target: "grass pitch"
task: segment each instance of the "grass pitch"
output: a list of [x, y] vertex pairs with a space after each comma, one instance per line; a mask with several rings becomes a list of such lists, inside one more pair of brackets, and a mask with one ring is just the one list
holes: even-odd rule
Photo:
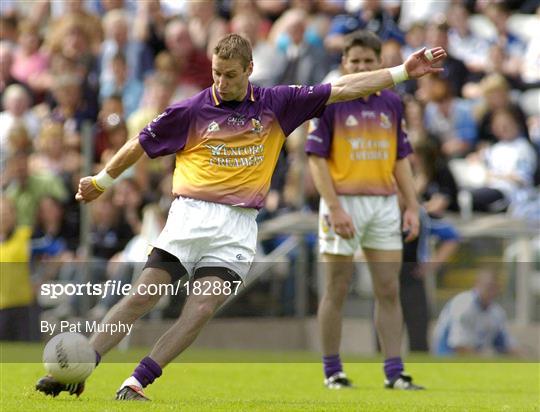
[[[322, 386], [322, 369], [315, 354], [288, 353], [279, 355], [260, 352], [247, 353], [220, 351], [189, 351], [184, 358], [187, 363], [173, 363], [166, 368], [163, 376], [145, 391], [152, 401], [147, 403], [117, 402], [113, 400], [117, 387], [132, 371], [136, 363], [102, 363], [88, 380], [85, 393], [78, 399], [63, 393], [54, 399], [34, 391], [34, 382], [45, 373], [40, 363], [8, 363], [10, 351], [40, 353], [42, 345], [2, 345], [2, 363], [0, 367], [0, 411], [7, 411], [151, 411], [401, 411], [538, 411], [540, 396], [540, 363], [488, 363], [468, 358], [467, 363], [447, 362], [443, 363], [427, 357], [409, 358], [407, 370], [414, 376], [415, 381], [428, 387], [428, 391], [416, 392], [387, 391], [382, 388], [382, 371], [380, 359], [345, 357], [346, 372], [358, 388], [352, 390], [330, 391]], [[132, 359], [143, 357], [146, 351], [134, 350], [124, 354], [113, 354], [104, 360]], [[287, 363], [240, 363], [233, 360], [258, 359], [274, 360], [279, 358]], [[205, 359], [213, 359], [213, 363], [199, 362]]]

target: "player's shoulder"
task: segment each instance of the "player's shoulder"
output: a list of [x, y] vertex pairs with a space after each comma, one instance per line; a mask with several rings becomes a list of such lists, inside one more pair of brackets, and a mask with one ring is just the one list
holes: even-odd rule
[[253, 93], [255, 100], [260, 102], [265, 105], [277, 110], [281, 108], [284, 103], [289, 101], [294, 95], [294, 89], [303, 87], [305, 86], [287, 85], [274, 85], [276, 86], [266, 87], [253, 86]]
[[255, 97], [266, 98], [287, 94], [291, 94], [295, 89], [299, 89], [306, 86], [298, 85], [276, 85], [272, 86], [266, 87], [253, 86], [253, 90]]
[[197, 110], [206, 104], [212, 101], [212, 93], [211, 86], [199, 92], [192, 96], [182, 100], [173, 103], [168, 106], [168, 110], [173, 111], [183, 111], [187, 109], [193, 109]]

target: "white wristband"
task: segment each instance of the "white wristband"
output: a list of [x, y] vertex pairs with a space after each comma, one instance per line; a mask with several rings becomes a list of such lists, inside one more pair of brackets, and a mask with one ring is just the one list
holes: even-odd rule
[[390, 68], [389, 69], [391, 75], [394, 83], [394, 85], [409, 79], [408, 74], [404, 65], [403, 63], [402, 65]]
[[104, 191], [108, 188], [113, 185], [114, 181], [114, 178], [109, 175], [106, 171], [107, 170], [103, 169], [97, 175], [93, 177], [93, 181], [94, 183], [98, 189]]

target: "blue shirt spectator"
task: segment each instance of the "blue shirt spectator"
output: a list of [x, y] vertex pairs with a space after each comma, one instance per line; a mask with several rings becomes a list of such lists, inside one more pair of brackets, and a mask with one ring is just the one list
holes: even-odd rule
[[491, 349], [499, 353], [517, 353], [516, 345], [507, 330], [505, 310], [493, 300], [499, 293], [499, 286], [496, 279], [495, 273], [489, 270], [485, 270], [480, 273], [475, 289], [463, 292], [454, 297], [445, 305], [436, 324], [433, 349], [436, 355], [445, 356], [463, 353], [480, 353]]

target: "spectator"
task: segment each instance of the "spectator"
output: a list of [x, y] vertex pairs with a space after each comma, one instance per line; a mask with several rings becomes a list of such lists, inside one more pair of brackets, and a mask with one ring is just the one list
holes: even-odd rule
[[140, 107], [128, 119], [128, 129], [130, 137], [136, 136], [141, 129], [164, 110], [170, 104], [172, 95], [174, 91], [174, 81], [171, 77], [158, 73], [148, 78], [145, 83], [145, 93]]
[[128, 139], [128, 132], [126, 124], [123, 118], [118, 113], [112, 113], [106, 117], [104, 123], [105, 147], [101, 155], [100, 163], [106, 164], [110, 159]]
[[287, 9], [288, 5], [288, 1], [284, 0], [266, 1], [268, 0], [255, 0], [255, 4], [264, 16], [272, 21], [276, 21]]
[[[406, 29], [407, 37], [418, 25], [422, 25], [426, 22], [436, 20], [443, 18], [448, 8], [450, 2], [435, 0], [424, 0], [422, 1], [407, 1], [401, 2], [401, 8], [399, 16], [399, 21], [401, 29]], [[413, 51], [418, 49], [418, 45], [412, 50], [408, 51], [405, 55], [409, 55]]]
[[457, 185], [444, 157], [440, 152], [436, 143], [430, 140], [425, 140], [415, 144], [411, 162], [415, 179], [415, 188], [427, 215], [423, 220], [424, 231], [428, 233], [431, 238], [435, 238], [437, 242], [436, 248], [428, 262], [420, 261], [417, 270], [418, 275], [436, 274], [442, 266], [448, 262], [458, 249], [460, 241], [460, 237], [454, 225], [443, 218], [448, 210], [458, 211], [457, 197], [458, 191]]
[[47, 196], [51, 196], [62, 201], [66, 199], [67, 195], [66, 189], [62, 182], [58, 177], [48, 174], [30, 174], [28, 166], [29, 160], [28, 152], [20, 151], [13, 154], [13, 156], [9, 159], [6, 172], [8, 185], [6, 190], [6, 194], [15, 204], [17, 211], [17, 224], [31, 227], [34, 225], [37, 208], [42, 198]]
[[478, 127], [478, 136], [480, 142], [496, 143], [496, 139], [491, 129], [492, 118], [495, 111], [501, 109], [507, 109], [513, 113], [518, 122], [520, 134], [529, 139], [529, 135], [526, 117], [520, 106], [512, 102], [510, 98], [510, 91], [509, 84], [501, 74], [492, 74], [481, 80], [480, 86], [484, 100], [482, 105], [477, 109], [477, 117], [479, 118]]
[[214, 49], [220, 38], [227, 34], [227, 22], [217, 14], [217, 6], [215, 1], [211, 0], [201, 0], [199, 1], [192, 1], [188, 2], [188, 14], [187, 12], [189, 32], [194, 45], [197, 49], [205, 53], [210, 60]]
[[485, 39], [472, 32], [469, 26], [469, 11], [462, 5], [457, 3], [451, 5], [448, 11], [448, 21], [450, 28], [448, 35], [449, 52], [456, 58], [462, 60], [469, 71], [480, 76], [485, 72], [488, 65], [489, 57], [489, 42]]
[[520, 132], [517, 120], [510, 110], [504, 108], [494, 111], [491, 123], [491, 129], [498, 142], [476, 154], [471, 160], [480, 161], [485, 167], [486, 173], [485, 186], [472, 190], [472, 200], [473, 210], [485, 212], [501, 212], [506, 210], [512, 200], [520, 190], [532, 187], [533, 179], [537, 164], [537, 158], [534, 148]]
[[165, 49], [165, 44], [164, 40], [165, 36], [166, 17], [159, 0], [136, 1], [137, 8], [135, 18], [133, 25], [133, 37], [138, 41], [147, 45], [150, 50], [153, 57], [155, 58], [159, 53]]
[[32, 262], [34, 283], [38, 284], [52, 280], [57, 278], [63, 264], [72, 260], [74, 256], [75, 251], [78, 247], [78, 226], [68, 225], [64, 217], [64, 208], [61, 202], [51, 196], [45, 196], [39, 203], [36, 223], [33, 229], [31, 245], [32, 249]]
[[200, 88], [196, 84], [185, 82], [177, 81], [179, 70], [176, 61], [170, 52], [164, 50], [157, 55], [154, 62], [155, 70], [154, 75], [161, 76], [161, 75], [175, 79], [176, 84], [172, 86], [174, 90], [171, 101], [176, 102], [192, 96], [199, 92]]
[[502, 69], [504, 74], [513, 78], [518, 77], [520, 72], [526, 47], [526, 43], [514, 33], [510, 31], [508, 24], [508, 20], [510, 16], [510, 9], [503, 3], [491, 3], [486, 8], [484, 12], [487, 17], [491, 20], [496, 30], [496, 37], [491, 41], [501, 47], [507, 57], [504, 62]]
[[52, 174], [61, 178], [67, 182], [72, 174], [76, 173], [80, 169], [81, 161], [81, 155], [76, 151], [67, 149], [64, 143], [64, 131], [62, 125], [59, 123], [49, 121], [44, 124], [37, 141], [36, 150], [30, 157], [29, 162], [30, 174]]
[[[52, 94], [48, 99], [49, 106], [54, 108], [56, 104], [63, 107], [64, 102], [59, 102], [55, 93], [56, 89], [70, 86], [73, 90], [76, 86], [79, 90], [74, 90], [74, 96], [71, 103], [65, 104], [67, 109], [72, 106], [71, 110], [78, 112], [74, 122], [70, 121], [66, 123], [66, 128], [68, 143], [74, 131], [80, 132], [80, 127], [84, 119], [95, 121], [98, 111], [99, 67], [96, 56], [92, 52], [89, 33], [83, 29], [80, 21], [75, 18], [65, 18], [59, 28], [57, 33], [51, 34], [50, 41], [51, 64], [48, 83], [48, 87]], [[65, 113], [61, 111], [56, 114], [59, 120], [63, 122], [71, 118], [73, 113]]]
[[403, 56], [407, 56], [411, 54], [415, 51], [425, 46], [426, 44], [426, 24], [420, 22], [416, 22], [409, 28], [405, 34], [405, 44], [403, 45], [402, 52]]
[[42, 43], [42, 39], [39, 33], [39, 28], [34, 24], [26, 20], [19, 23], [19, 33], [18, 42], [19, 46], [15, 53], [13, 64], [11, 71], [13, 77], [22, 83], [28, 84], [32, 88], [33, 92], [39, 95], [45, 91], [42, 80], [42, 76], [48, 67], [48, 57], [39, 49]]
[[118, 9], [122, 9], [126, 10], [132, 15], [140, 1], [134, 0], [87, 0], [86, 4], [89, 9], [94, 13], [102, 17], [112, 10]]
[[135, 77], [128, 77], [128, 68], [126, 58], [121, 52], [119, 52], [113, 56], [110, 62], [112, 71], [112, 78], [103, 81], [100, 86], [100, 100], [103, 101], [104, 99], [113, 95], [117, 95], [122, 96], [123, 107], [127, 117], [138, 108], [143, 92], [143, 83]]
[[54, 76], [54, 82], [52, 92], [52, 96], [54, 100], [53, 107], [50, 114], [51, 119], [62, 124], [64, 128], [64, 134], [66, 146], [73, 148], [80, 148], [81, 135], [83, 124], [87, 121], [91, 123], [96, 120], [96, 114], [93, 109], [83, 97], [83, 86], [79, 77], [74, 74], [66, 74]]
[[60, 0], [46, 1], [42, 3], [49, 3], [52, 21], [49, 25], [51, 40], [61, 35], [65, 28], [66, 23], [71, 24], [70, 22], [76, 21], [78, 26], [88, 37], [90, 48], [93, 53], [97, 53], [103, 38], [102, 25], [100, 17], [87, 10], [83, 0]]
[[468, 153], [475, 147], [477, 135], [476, 125], [472, 112], [471, 102], [461, 99], [452, 96], [449, 82], [445, 79], [434, 75], [432, 75], [419, 82], [419, 95], [427, 97], [427, 102], [425, 110], [425, 121], [426, 129], [437, 138], [441, 146], [442, 154], [450, 158], [455, 157], [462, 157]]
[[11, 73], [13, 65], [13, 47], [7, 42], [3, 40], [0, 40], [0, 110], [1, 111], [5, 110], [3, 103], [4, 97], [5, 92], [8, 87], [12, 85], [19, 85], [23, 87], [27, 90], [29, 95], [31, 95], [30, 88], [25, 84], [14, 78]]
[[7, 131], [6, 143], [0, 145], [0, 167], [2, 183], [1, 187], [5, 187], [5, 171], [7, 160], [15, 153], [19, 151], [30, 151], [33, 145], [27, 130], [23, 123], [20, 121], [16, 121]]
[[260, 37], [260, 30], [261, 18], [259, 14], [255, 12], [242, 12], [235, 15], [231, 22], [231, 31], [241, 35], [250, 40], [253, 50], [253, 57], [254, 67], [252, 75], [250, 77], [250, 81], [255, 84], [262, 87], [270, 87], [278, 83], [285, 66], [285, 56], [277, 51], [275, 47], [267, 41]]
[[259, 32], [259, 36], [264, 39], [271, 41], [268, 37], [270, 31], [272, 27], [272, 21], [265, 15], [264, 11], [259, 7], [257, 3], [251, 0], [232, 0], [231, 9], [231, 16], [235, 16], [241, 14], [258, 15], [260, 21]]
[[[306, 13], [300, 9], [291, 9], [284, 13], [280, 25], [284, 29], [282, 33], [277, 35], [277, 47], [285, 57], [286, 61], [283, 72], [278, 80], [278, 84], [303, 84], [312, 85], [320, 83], [328, 71], [329, 67], [324, 49], [320, 48], [308, 43], [304, 39], [304, 35], [306, 28]], [[277, 21], [274, 25], [278, 25]]]
[[38, 117], [31, 111], [31, 97], [27, 91], [23, 86], [16, 84], [11, 84], [5, 91], [3, 98], [4, 111], [0, 112], [0, 146], [7, 144], [7, 133], [12, 126], [16, 123], [21, 123], [26, 129], [32, 141], [36, 138], [40, 128], [40, 123]]
[[[18, 35], [17, 28], [17, 16], [13, 14], [3, 13], [0, 8], [0, 41], [4, 42], [12, 46], [16, 44]], [[0, 6], [4, 4], [3, 1]]]
[[[153, 56], [150, 50], [145, 44], [129, 35], [130, 16], [125, 10], [119, 9], [113, 9], [106, 14], [103, 19], [103, 24], [105, 35], [105, 39], [101, 47], [100, 62], [100, 83], [102, 86], [115, 81], [115, 68], [112, 63], [113, 58], [119, 53], [125, 56], [125, 59], [127, 71], [124, 75], [124, 81], [128, 82], [132, 80], [142, 82], [147, 74], [151, 71], [153, 64]], [[120, 80], [116, 77], [116, 81]]]
[[361, 10], [355, 15], [337, 15], [332, 21], [328, 35], [325, 40], [325, 46], [331, 52], [340, 52], [343, 48], [346, 35], [360, 29], [365, 29], [374, 32], [380, 37], [383, 42], [392, 39], [397, 40], [400, 44], [404, 44], [405, 36], [391, 16], [383, 7], [380, 0], [367, 0], [363, 2]]
[[463, 94], [463, 89], [466, 83], [472, 80], [471, 75], [469, 71], [461, 59], [453, 55], [449, 48], [448, 35], [449, 26], [445, 23], [441, 23], [433, 22], [428, 24], [426, 34], [426, 45], [429, 47], [434, 47], [439, 46], [445, 48], [448, 52], [448, 57], [440, 64], [444, 69], [443, 73], [439, 75], [449, 81], [453, 97], [461, 97]]
[[[111, 196], [104, 196], [97, 202], [92, 204], [91, 214], [92, 224], [90, 231], [89, 239], [92, 255], [88, 257], [79, 255], [77, 261], [63, 267], [62, 278], [77, 284], [82, 284], [88, 282], [97, 283], [105, 280], [108, 262], [114, 255], [123, 250], [134, 234], [128, 224], [121, 220], [121, 211], [115, 208], [112, 202]], [[65, 319], [81, 311], [81, 298], [75, 295], [70, 299], [51, 310], [50, 314], [59, 319]], [[83, 259], [88, 265], [88, 274], [80, 270]]]
[[[67, 15], [62, 17], [47, 38], [44, 46], [53, 59], [55, 55], [60, 55], [69, 60], [76, 68], [77, 74], [83, 79], [88, 76], [87, 82], [92, 89], [97, 88], [99, 84], [99, 80], [98, 76], [99, 68], [95, 54], [92, 35], [100, 31], [101, 23], [91, 29], [87, 26], [88, 20], [76, 15]], [[58, 72], [53, 74], [59, 74]]]
[[30, 277], [30, 244], [31, 228], [24, 225], [17, 225], [18, 218], [16, 205], [4, 196], [0, 196], [0, 263], [1, 267], [0, 276], [1, 281], [0, 296], [0, 340], [29, 340], [31, 336], [31, 306], [34, 299]]
[[98, 114], [98, 119], [95, 125], [94, 136], [94, 141], [95, 145], [94, 148], [95, 152], [94, 157], [94, 162], [99, 163], [103, 152], [108, 146], [108, 138], [105, 130], [108, 117], [113, 114], [117, 114], [120, 118], [124, 118], [124, 110], [121, 96], [116, 95], [112, 95], [102, 101], [100, 112]]
[[412, 145], [420, 144], [426, 140], [431, 140], [435, 142], [438, 142], [436, 137], [428, 132], [424, 123], [424, 116], [425, 107], [423, 103], [419, 100], [410, 95], [406, 95], [404, 98], [404, 111], [407, 134]]
[[505, 310], [494, 301], [500, 292], [500, 286], [495, 271], [484, 267], [480, 272], [477, 278], [475, 289], [460, 293], [449, 301], [442, 310], [435, 328], [433, 352], [440, 356], [467, 354], [484, 354], [491, 349], [499, 353], [518, 354], [519, 352], [515, 343], [509, 334], [507, 328]]
[[523, 60], [523, 64], [521, 67], [521, 77], [526, 86], [530, 88], [534, 87], [539, 88], [540, 86], [540, 36], [533, 36], [529, 41], [524, 56]]
[[188, 26], [185, 22], [179, 19], [175, 19], [167, 23], [165, 30], [165, 42], [167, 49], [173, 57], [178, 70], [177, 75], [177, 82], [181, 84], [185, 83], [191, 85], [198, 87], [200, 90], [211, 85], [213, 81], [211, 75], [211, 64], [205, 53], [198, 51], [192, 41]]
[[115, 209], [123, 211], [120, 219], [123, 225], [127, 223], [134, 234], [139, 234], [141, 230], [143, 213], [143, 209], [146, 203], [141, 190], [136, 181], [130, 178], [127, 178], [122, 180], [119, 184], [115, 186], [112, 198], [112, 202]]

